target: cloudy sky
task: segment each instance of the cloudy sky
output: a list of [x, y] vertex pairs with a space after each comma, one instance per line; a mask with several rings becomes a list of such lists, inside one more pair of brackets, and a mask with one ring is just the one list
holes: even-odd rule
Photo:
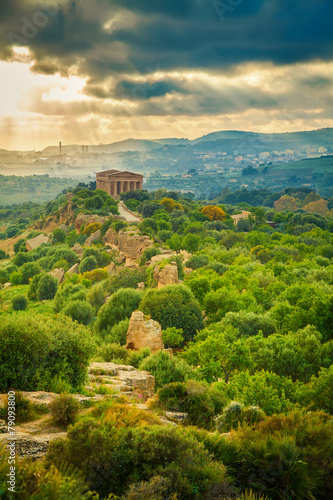
[[0, 149], [41, 149], [60, 140], [65, 144], [85, 144], [108, 143], [128, 138], [196, 137], [218, 130], [232, 129], [268, 132], [307, 130], [333, 126], [333, 0], [42, 0], [0, 0]]

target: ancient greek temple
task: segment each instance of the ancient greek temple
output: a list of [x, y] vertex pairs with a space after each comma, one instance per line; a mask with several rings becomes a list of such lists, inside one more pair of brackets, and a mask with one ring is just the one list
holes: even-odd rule
[[96, 188], [102, 190], [106, 192], [114, 198], [119, 200], [119, 195], [124, 192], [132, 190], [142, 189], [143, 183], [143, 175], [130, 172], [126, 171], [120, 171], [111, 169], [113, 170], [102, 171], [96, 174], [96, 179], [97, 183]]

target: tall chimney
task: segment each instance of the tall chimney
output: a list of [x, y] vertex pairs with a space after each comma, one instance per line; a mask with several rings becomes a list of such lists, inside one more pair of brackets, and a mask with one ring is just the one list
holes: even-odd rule
[[59, 145], [59, 154], [63, 153], [62, 152], [62, 144], [60, 140]]

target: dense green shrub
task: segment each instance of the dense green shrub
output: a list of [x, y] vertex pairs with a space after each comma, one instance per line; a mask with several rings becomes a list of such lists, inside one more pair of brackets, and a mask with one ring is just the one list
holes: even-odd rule
[[101, 284], [96, 284], [88, 291], [87, 296], [87, 300], [93, 308], [96, 315], [97, 313], [100, 308], [104, 303], [105, 299], [105, 295], [103, 285]]
[[109, 331], [112, 327], [124, 319], [129, 318], [134, 310], [138, 309], [142, 296], [142, 292], [128, 288], [126, 289], [121, 289], [112, 295], [108, 302], [102, 306], [99, 310], [95, 326], [97, 332], [104, 334]]
[[74, 387], [81, 385], [85, 380], [89, 357], [92, 353], [94, 345], [84, 327], [76, 324], [67, 318], [53, 318], [49, 316], [21, 313], [3, 317], [0, 326], [0, 392], [5, 392], [12, 388], [28, 391], [37, 390], [47, 390], [53, 377], [59, 376], [70, 383]]
[[37, 293], [36, 294], [38, 300], [51, 300], [55, 297], [58, 287], [58, 280], [54, 277], [51, 275], [46, 273], [42, 275], [38, 281]]
[[50, 410], [53, 421], [56, 425], [67, 428], [69, 424], [70, 425], [74, 423], [78, 415], [79, 411], [80, 405], [77, 399], [72, 396], [68, 394], [61, 394], [52, 401], [50, 405]]
[[263, 420], [265, 416], [264, 412], [257, 406], [250, 406], [246, 407], [240, 403], [232, 401], [225, 407], [221, 415], [220, 415], [215, 419], [216, 427], [219, 432], [227, 432], [238, 427], [238, 426], [243, 424], [248, 425], [252, 425]]
[[163, 330], [170, 327], [182, 328], [186, 342], [192, 339], [198, 330], [203, 328], [203, 324], [202, 313], [199, 304], [188, 287], [181, 285], [169, 285], [158, 290], [154, 289], [148, 290], [143, 299], [140, 305], [140, 309], [146, 314], [150, 314], [152, 318], [160, 323]]
[[240, 336], [244, 337], [257, 335], [261, 329], [264, 336], [272, 335], [276, 331], [276, 327], [274, 321], [270, 318], [269, 314], [257, 314], [250, 312], [241, 311], [239, 312], [228, 312], [225, 316], [221, 322], [221, 326], [224, 327], [230, 324], [231, 325], [238, 329]]
[[98, 264], [96, 258], [92, 255], [87, 257], [86, 257], [81, 261], [79, 269], [81, 274], [85, 273], [83, 272], [91, 271], [97, 268], [98, 266]]
[[214, 498], [213, 492], [217, 492], [215, 498], [223, 498], [227, 488], [231, 493], [224, 466], [218, 463], [204, 450], [203, 446], [177, 428], [173, 429], [156, 426], [141, 426], [134, 428], [115, 428], [112, 421], [106, 418], [100, 422], [93, 418], [87, 418], [68, 430], [68, 440], [52, 442], [47, 455], [47, 463], [54, 462], [58, 467], [63, 460], [80, 469], [89, 480], [102, 498], [107, 498], [110, 493], [121, 495], [126, 493], [133, 482], [148, 481], [157, 475], [167, 479], [170, 486], [171, 499], [176, 494], [181, 498]]
[[105, 340], [106, 342], [113, 343], [113, 342], [118, 343], [122, 346], [126, 344], [126, 337], [129, 325], [129, 318], [126, 318], [113, 326], [109, 331], [108, 335], [106, 335]]
[[[25, 499], [34, 498], [44, 500], [51, 498], [54, 500], [63, 500], [66, 498], [76, 500], [93, 500], [94, 496], [88, 489], [87, 485], [81, 474], [71, 466], [64, 466], [59, 470], [53, 466], [46, 469], [42, 461], [37, 460], [33, 462], [31, 458], [21, 457], [15, 465], [15, 498]], [[10, 500], [14, 497], [8, 490], [8, 479], [11, 468], [8, 458], [8, 453], [6, 448], [0, 448], [0, 488], [3, 500]]]
[[28, 300], [26, 296], [22, 294], [18, 294], [13, 297], [11, 301], [12, 308], [14, 311], [18, 311], [25, 310], [28, 306]]
[[39, 274], [43, 271], [42, 270], [38, 263], [34, 262], [27, 262], [20, 267], [20, 271], [22, 275], [22, 284], [29, 284], [29, 280], [34, 276]]
[[103, 342], [99, 347], [97, 351], [96, 356], [101, 357], [106, 362], [111, 362], [111, 361], [115, 362], [126, 363], [129, 353], [125, 347], [117, 343], [107, 343]]
[[87, 301], [81, 300], [74, 300], [76, 301], [71, 301], [62, 309], [62, 313], [66, 316], [69, 316], [72, 320], [84, 325], [87, 325], [91, 323], [94, 317], [94, 311], [92, 306]]
[[10, 258], [9, 254], [4, 251], [5, 250], [0, 249], [0, 260], [8, 259]]
[[87, 295], [87, 289], [83, 285], [79, 284], [69, 283], [65, 283], [60, 286], [54, 298], [54, 310], [57, 314], [62, 309], [68, 304], [69, 300], [73, 301], [80, 300], [85, 300]]
[[109, 279], [107, 290], [110, 294], [117, 292], [121, 288], [133, 288], [137, 289], [138, 283], [145, 282], [147, 277], [147, 273], [145, 268], [131, 269], [122, 267], [115, 270], [115, 274], [112, 275]]
[[185, 361], [177, 358], [164, 351], [160, 351], [144, 359], [139, 366], [140, 370], [145, 370], [150, 372], [155, 378], [155, 383], [157, 388], [161, 387], [166, 384], [172, 382], [182, 382], [187, 380], [190, 378], [195, 378], [195, 372]]
[[9, 279], [9, 281], [14, 285], [16, 286], [21, 284], [23, 280], [23, 276], [21, 272], [19, 271], [14, 271], [10, 274]]
[[9, 273], [7, 269], [2, 268], [1, 270], [0, 268], [0, 284], [3, 284], [9, 281]]
[[53, 231], [53, 241], [56, 243], [64, 243], [65, 240], [67, 235], [66, 231], [65, 231], [62, 229], [58, 228]]

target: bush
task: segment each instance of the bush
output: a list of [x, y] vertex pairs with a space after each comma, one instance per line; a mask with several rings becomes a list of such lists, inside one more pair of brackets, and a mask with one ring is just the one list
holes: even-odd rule
[[172, 327], [173, 328], [167, 328], [166, 330], [162, 331], [162, 339], [165, 346], [167, 348], [180, 346], [183, 342], [184, 339], [183, 334], [183, 330]]
[[79, 411], [80, 405], [77, 399], [70, 395], [66, 394], [62, 394], [53, 400], [50, 406], [50, 410], [52, 418], [55, 424], [59, 426], [67, 428], [69, 424], [70, 425], [74, 423], [78, 415]]
[[58, 287], [58, 281], [56, 278], [49, 274], [45, 274], [40, 277], [40, 278], [38, 282], [37, 295], [37, 299], [41, 301], [42, 300], [51, 300], [55, 297]]
[[137, 289], [138, 283], [145, 282], [147, 277], [147, 273], [145, 268], [132, 269], [126, 268], [120, 268], [115, 271], [115, 273], [109, 280], [108, 289], [107, 287], [108, 292], [112, 294], [116, 292], [122, 288], [132, 288]]
[[[163, 498], [174, 498], [176, 494], [181, 498], [199, 498], [198, 492], [202, 498], [215, 498], [209, 494], [217, 490], [216, 498], [224, 498], [224, 492], [229, 487], [224, 466], [215, 461], [199, 443], [176, 428], [171, 431], [169, 427], [165, 428], [160, 426], [141, 426], [129, 428], [114, 427], [113, 419], [106, 417], [100, 422], [93, 418], [88, 418], [69, 429], [67, 440], [51, 442], [46, 459], [47, 463], [53, 462], [58, 466], [65, 461], [80, 469], [90, 480], [99, 495], [103, 498], [107, 498], [110, 493], [121, 495], [126, 493], [133, 482], [149, 481], [158, 474], [169, 481], [171, 495]], [[114, 411], [109, 413], [112, 418]], [[149, 498], [157, 499], [156, 495]], [[102, 476], [99, 471], [104, 471]]]
[[19, 271], [15, 271], [11, 273], [9, 277], [9, 280], [13, 285], [17, 286], [21, 284], [23, 280], [23, 276], [21, 272]]
[[8, 478], [11, 470], [11, 466], [8, 457], [8, 449], [4, 448], [0, 448], [0, 489], [3, 493], [1, 497], [5, 500], [12, 498], [29, 499], [27, 498], [44, 499], [51, 498], [54, 500], [62, 500], [65, 498], [79, 500], [93, 500], [93, 495], [88, 490], [87, 484], [80, 473], [71, 466], [62, 466], [61, 471], [51, 465], [47, 470], [42, 462], [38, 460], [34, 461], [30, 458], [20, 458], [15, 465], [15, 496], [11, 496], [7, 494], [8, 488]]
[[28, 306], [28, 300], [26, 296], [21, 294], [14, 296], [11, 301], [13, 311], [18, 311], [25, 310]]
[[94, 233], [101, 229], [101, 227], [102, 227], [100, 223], [91, 223], [86, 226], [83, 232], [85, 235], [89, 236]]
[[210, 393], [208, 384], [191, 380], [190, 380], [185, 383], [176, 382], [168, 384], [159, 389], [157, 393], [158, 400], [160, 405], [171, 411], [182, 412], [188, 413], [187, 423], [209, 429], [212, 427], [215, 414], [215, 408]]
[[0, 249], [0, 260], [9, 259], [10, 257], [11, 256], [4, 251], [5, 250]]
[[0, 284], [3, 284], [9, 281], [9, 271], [8, 273], [7, 269], [0, 269]]
[[104, 299], [105, 295], [103, 286], [101, 284], [97, 284], [91, 288], [87, 294], [87, 300], [93, 308], [95, 313], [97, 314], [97, 313], [100, 308], [104, 303]]
[[64, 243], [65, 240], [67, 235], [65, 230], [58, 228], [53, 231], [53, 241], [56, 243]]
[[138, 369], [148, 371], [155, 377], [155, 383], [157, 388], [162, 387], [162, 386], [171, 382], [183, 382], [190, 378], [195, 378], [195, 371], [183, 360], [181, 360], [163, 351], [162, 350], [145, 358], [140, 364]]
[[146, 265], [145, 264], [149, 261], [150, 261], [152, 257], [160, 254], [161, 253], [159, 249], [154, 246], [149, 246], [151, 247], [146, 248], [143, 253], [139, 261], [140, 266]]
[[105, 338], [105, 341], [113, 343], [113, 342], [118, 343], [121, 345], [125, 345], [126, 343], [126, 337], [129, 325], [129, 318], [126, 319], [121, 321], [115, 325], [110, 329], [108, 334]]
[[91, 271], [97, 268], [99, 266], [95, 257], [91, 255], [83, 259], [80, 264], [79, 270], [81, 274], [82, 274], [88, 271]]
[[20, 267], [20, 271], [22, 275], [22, 284], [29, 284], [29, 280], [34, 276], [39, 274], [43, 271], [42, 270], [38, 263], [34, 262], [27, 262]]
[[73, 301], [78, 300], [85, 300], [87, 295], [87, 290], [82, 284], [64, 283], [58, 290], [55, 296], [54, 301], [54, 312], [58, 313], [62, 309], [68, 304], [69, 300]]
[[86, 301], [76, 300], [69, 303], [62, 311], [65, 316], [69, 316], [72, 320], [84, 325], [87, 325], [91, 323], [94, 317], [94, 311], [91, 305]]
[[52, 379], [56, 376], [60, 376], [74, 387], [81, 385], [85, 380], [89, 358], [94, 349], [94, 345], [84, 327], [76, 324], [67, 318], [54, 318], [47, 316], [21, 313], [9, 315], [3, 318], [0, 324], [0, 392], [6, 392], [11, 388], [28, 391], [39, 390], [48, 390]]
[[103, 358], [104, 362], [111, 362], [120, 361], [124, 364], [127, 360], [129, 353], [125, 347], [119, 344], [115, 343], [103, 343], [98, 349], [96, 355]]
[[115, 325], [124, 319], [129, 318], [134, 310], [138, 309], [142, 296], [142, 291], [129, 289], [121, 289], [112, 295], [108, 302], [101, 307], [98, 313], [96, 324], [96, 331], [105, 335], [106, 332]]
[[238, 428], [238, 426], [243, 424], [248, 425], [253, 425], [253, 424], [263, 420], [265, 416], [264, 412], [260, 408], [256, 406], [251, 406], [245, 407], [243, 404], [233, 401], [228, 404], [230, 405], [225, 407], [222, 414], [215, 419], [216, 427], [219, 432], [227, 432], [233, 429]]
[[207, 255], [201, 254], [203, 255], [194, 255], [191, 257], [189, 259], [186, 263], [186, 265], [187, 267], [192, 269], [195, 270], [205, 266], [209, 263], [209, 258]]
[[197, 332], [203, 328], [203, 324], [202, 313], [199, 304], [189, 288], [183, 285], [171, 285], [158, 289], [151, 289], [147, 291], [140, 305], [140, 309], [146, 314], [150, 314], [152, 318], [160, 323], [164, 331], [167, 328], [174, 327], [183, 330], [185, 342], [191, 340]]

